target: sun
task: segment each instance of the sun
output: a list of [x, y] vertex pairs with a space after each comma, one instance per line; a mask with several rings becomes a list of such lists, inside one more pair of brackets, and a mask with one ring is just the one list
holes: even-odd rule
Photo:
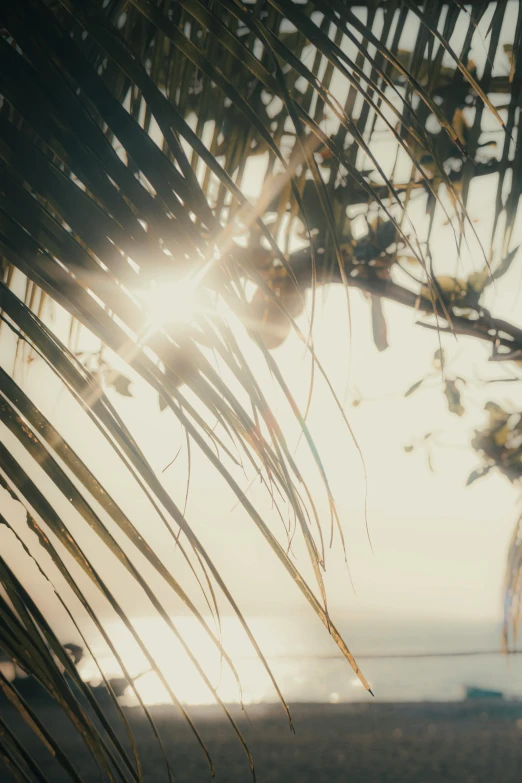
[[146, 326], [147, 331], [155, 331], [167, 326], [171, 327], [177, 325], [181, 327], [193, 322], [202, 305], [201, 298], [197, 283], [193, 278], [189, 278], [175, 281], [171, 280], [161, 282], [152, 281], [150, 288], [139, 292], [138, 297], [142, 302], [147, 321]]
[[[187, 276], [174, 278], [170, 276], [152, 280], [148, 289], [143, 288], [136, 292], [136, 296], [140, 300], [147, 319], [145, 328], [146, 336], [165, 327], [177, 326], [182, 327], [194, 321], [198, 314], [214, 309], [215, 302], [209, 299], [209, 290], [204, 285], [204, 280], [213, 267], [220, 259], [220, 253], [217, 247], [214, 247], [210, 256], [200, 267]], [[172, 255], [166, 251], [165, 255]]]

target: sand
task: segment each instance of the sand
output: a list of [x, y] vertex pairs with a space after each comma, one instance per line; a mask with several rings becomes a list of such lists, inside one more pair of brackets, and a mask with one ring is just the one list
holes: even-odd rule
[[[240, 715], [241, 726], [255, 760], [257, 777], [259, 783], [342, 783], [436, 783], [519, 783], [522, 778], [522, 702], [499, 701], [455, 703], [292, 705], [296, 734], [290, 732], [281, 708], [274, 705], [251, 706], [248, 711], [252, 726]], [[237, 783], [251, 780], [248, 763], [230, 727], [216, 708], [191, 708], [191, 714], [208, 746], [216, 766], [216, 780], [220, 783]], [[184, 724], [170, 707], [155, 707], [152, 711], [179, 783], [211, 780], [203, 755]], [[80, 739], [67, 726], [67, 722], [53, 706], [41, 706], [40, 713], [62, 745], [72, 756], [85, 783], [93, 783], [100, 779]], [[136, 708], [126, 711], [140, 745], [146, 783], [163, 783], [168, 779], [150, 729]], [[38, 746], [28, 731], [22, 729], [9, 708], [1, 707], [0, 713], [31, 749], [50, 783], [60, 783], [71, 779]], [[0, 764], [0, 782], [12, 781]]]

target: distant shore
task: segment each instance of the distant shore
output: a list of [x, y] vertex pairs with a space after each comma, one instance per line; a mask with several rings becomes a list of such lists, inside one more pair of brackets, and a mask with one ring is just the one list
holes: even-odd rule
[[[248, 708], [250, 724], [237, 706], [231, 707], [254, 757], [258, 783], [430, 783], [519, 783], [522, 777], [522, 701], [483, 700], [446, 703], [408, 703], [300, 704], [290, 705], [296, 733], [291, 733], [282, 708], [277, 705], [253, 705]], [[217, 707], [192, 707], [190, 713], [214, 760], [217, 783], [242, 783], [251, 780], [247, 761], [231, 727]], [[188, 728], [172, 707], [151, 707], [151, 713], [160, 732], [177, 780], [181, 783], [211, 781], [203, 755]], [[101, 780], [83, 744], [58, 709], [50, 705], [41, 705], [39, 714], [72, 757], [84, 783], [92, 783]], [[164, 783], [168, 779], [149, 725], [139, 709], [126, 709], [141, 752], [146, 783]], [[38, 749], [38, 742], [3, 702], [0, 712], [31, 750], [49, 781], [60, 783], [71, 780], [42, 749]], [[11, 781], [0, 765], [0, 781]]]

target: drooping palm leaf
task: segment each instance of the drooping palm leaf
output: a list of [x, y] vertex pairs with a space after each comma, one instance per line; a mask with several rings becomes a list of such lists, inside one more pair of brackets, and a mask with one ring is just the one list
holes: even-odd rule
[[[334, 518], [335, 510], [326, 475], [304, 417], [267, 349], [272, 321], [295, 328], [317, 363], [312, 344], [295, 322], [306, 288], [335, 279], [360, 286], [373, 297], [375, 341], [386, 348], [386, 325], [376, 297], [390, 293], [413, 304], [421, 292], [398, 285], [390, 278], [401, 248], [417, 257], [425, 271], [425, 309], [447, 319], [450, 328], [466, 328], [432, 274], [427, 254], [406, 214], [413, 191], [424, 193], [430, 213], [448, 209], [438, 191], [445, 189], [457, 214], [457, 234], [470, 227], [466, 206], [470, 180], [498, 164], [476, 162], [482, 113], [492, 113], [506, 128], [496, 213], [507, 210], [506, 243], [509, 239], [517, 204], [519, 181], [503, 205], [501, 180], [518, 161], [519, 141], [511, 158], [520, 78], [519, 35], [513, 39], [510, 81], [491, 74], [505, 4], [474, 3], [470, 12], [455, 3], [436, 4], [419, 17], [418, 4], [389, 2], [382, 11], [356, 9], [365, 3], [216, 0], [213, 4], [194, 0], [18, 0], [0, 5], [0, 225], [2, 338], [12, 333], [45, 363], [115, 454], [128, 478], [145, 494], [158, 524], [163, 524], [199, 583], [211, 611], [218, 610], [216, 592], [226, 597], [268, 670], [268, 666], [224, 580], [181, 509], [171, 498], [105, 393], [100, 377], [84, 366], [43, 317], [42, 296], [55, 303], [150, 386], [228, 485], [367, 688], [365, 679], [328, 614], [322, 575], [324, 557], [313, 500], [279, 425], [227, 323], [214, 308], [218, 298], [243, 319], [294, 413], [322, 479]], [[152, 593], [133, 558], [115, 539], [105, 521], [110, 519], [205, 628], [209, 640], [233, 668], [229, 655], [186, 591], [87, 464], [5, 370], [0, 373], [0, 419], [11, 435], [0, 451], [1, 481], [25, 509], [28, 526], [39, 538], [29, 551], [49, 580], [44, 552], [112, 649], [132, 689], [137, 688], [76, 578], [80, 568], [124, 623], [176, 703], [177, 698], [117, 599], [76, 539], [64, 513], [58, 512], [34, 478], [41, 468], [65, 506], [94, 531], [104, 549], [128, 572], [187, 652], [219, 702], [203, 670], [159, 599]], [[107, 721], [103, 738], [84, 707], [80, 693], [97, 709], [45, 616], [4, 559], [0, 568], [3, 628], [0, 646], [51, 693], [73, 722], [109, 779], [142, 779], [137, 748], [131, 762]], [[310, 587], [232, 471], [244, 459], [295, 514], [317, 585]], [[197, 286], [207, 311], [180, 333], [165, 323], [152, 332], [138, 293], [166, 280]], [[15, 778], [39, 777], [35, 764], [8, 729], [0, 730], [2, 757]], [[371, 144], [377, 131], [384, 132], [411, 166], [412, 180], [398, 181]], [[483, 75], [475, 73], [468, 54], [480, 19], [491, 14], [490, 43]], [[249, 157], [266, 156], [265, 181], [257, 204], [243, 194]], [[381, 214], [364, 239], [354, 239], [347, 210], [374, 206]], [[43, 732], [8, 682], [1, 688], [52, 749], [56, 740]], [[414, 52], [406, 56], [400, 48], [401, 29], [416, 20], [420, 27]], [[208, 350], [217, 352], [242, 392], [235, 394], [209, 361]], [[256, 284], [269, 320], [256, 316], [243, 288], [246, 280]], [[492, 96], [505, 91], [510, 99], [506, 118], [494, 108]], [[470, 97], [478, 107], [471, 130], [460, 119]], [[454, 51], [450, 39], [460, 23], [468, 30], [462, 50]], [[308, 249], [291, 254], [289, 238], [300, 231]], [[15, 441], [24, 451], [23, 465], [6, 444]], [[427, 130], [430, 116], [440, 122], [440, 135]], [[63, 753], [54, 751], [73, 779], [75, 774]], [[207, 754], [204, 743], [185, 708], [179, 705]], [[56, 585], [53, 589], [68, 612], [74, 613]], [[445, 162], [459, 158], [462, 168], [444, 169]]]

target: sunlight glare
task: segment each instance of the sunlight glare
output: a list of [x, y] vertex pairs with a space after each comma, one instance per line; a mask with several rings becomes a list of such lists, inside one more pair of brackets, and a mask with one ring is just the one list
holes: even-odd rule
[[[156, 664], [181, 703], [195, 705], [215, 704], [214, 697], [182, 647], [162, 620], [156, 617], [138, 617], [132, 623], [140, 636], [147, 640], [147, 645]], [[232, 655], [241, 677], [243, 704], [258, 703], [273, 697], [272, 685], [237, 618], [225, 616], [221, 618], [224, 645]], [[187, 616], [171, 618], [221, 697], [227, 703], [239, 703], [240, 693], [235, 677], [227, 665], [221, 659], [219, 652], [209, 641], [208, 636], [195, 618]], [[136, 645], [120, 626], [116, 624], [111, 631], [125, 648], [123, 657], [141, 697], [147, 705], [165, 704], [171, 701], [166, 688]], [[273, 655], [280, 651], [279, 640], [275, 638], [269, 621], [265, 618], [252, 618], [251, 624], [256, 635], [262, 639], [264, 650]], [[122, 676], [115, 660], [97, 651], [97, 661], [104, 660], [103, 667], [108, 676]], [[86, 661], [82, 669], [82, 677], [93, 684], [98, 684], [100, 679], [93, 661]], [[135, 696], [128, 687], [120, 703], [130, 706], [137, 704]]]
[[140, 297], [143, 302], [148, 321], [148, 326], [154, 329], [176, 324], [180, 325], [187, 324], [194, 320], [197, 310], [201, 308], [198, 301], [197, 280], [189, 278], [185, 280], [178, 280], [160, 283], [153, 281], [150, 290], [140, 292]]

